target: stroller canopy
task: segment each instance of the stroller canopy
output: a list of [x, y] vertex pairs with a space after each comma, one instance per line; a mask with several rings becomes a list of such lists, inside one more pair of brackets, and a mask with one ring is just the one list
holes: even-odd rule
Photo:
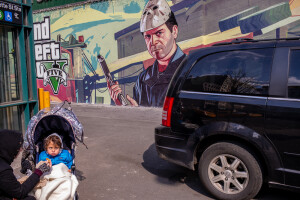
[[53, 133], [57, 133], [63, 137], [63, 141], [68, 147], [71, 142], [76, 143], [76, 138], [79, 142], [83, 142], [83, 127], [71, 109], [64, 108], [60, 105], [55, 107], [48, 112], [44, 109], [40, 111], [34, 116], [31, 119], [28, 125], [28, 127], [25, 133], [24, 145], [24, 149], [35, 149], [35, 145], [36, 145], [45, 138], [49, 135]]

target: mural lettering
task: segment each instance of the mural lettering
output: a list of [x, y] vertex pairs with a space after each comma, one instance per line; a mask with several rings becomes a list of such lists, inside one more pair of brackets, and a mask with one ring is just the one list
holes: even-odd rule
[[58, 94], [59, 92], [60, 85], [67, 86], [67, 73], [65, 72], [65, 68], [68, 64], [68, 59], [61, 59], [60, 47], [60, 43], [53, 41], [49, 41], [51, 40], [50, 27], [50, 17], [44, 17], [44, 21], [40, 22], [34, 23], [34, 31], [35, 49], [36, 69], [37, 79], [43, 79], [43, 85], [45, 86], [49, 84], [54, 94]]
[[54, 93], [54, 94], [58, 94], [59, 90], [59, 86], [62, 84], [65, 86], [67, 86], [67, 75], [65, 71], [64, 70], [65, 65], [67, 65], [67, 60], [57, 60], [53, 61], [46, 61], [42, 63], [42, 65], [46, 70], [44, 73], [43, 79], [43, 83], [45, 87], [48, 83], [50, 85]]
[[44, 22], [40, 22], [34, 23], [34, 40], [37, 41], [45, 40], [49, 40], [51, 39], [50, 36], [50, 17], [44, 17]]

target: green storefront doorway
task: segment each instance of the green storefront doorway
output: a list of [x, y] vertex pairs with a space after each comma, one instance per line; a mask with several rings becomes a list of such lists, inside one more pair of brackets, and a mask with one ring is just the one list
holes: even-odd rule
[[33, 33], [32, 10], [32, 0], [0, 0], [0, 129], [9, 129], [24, 132], [30, 119], [38, 110], [37, 92], [36, 83], [34, 50]]

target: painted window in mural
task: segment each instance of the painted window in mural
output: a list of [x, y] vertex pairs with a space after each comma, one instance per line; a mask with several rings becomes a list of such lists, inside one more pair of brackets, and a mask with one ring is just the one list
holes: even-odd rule
[[[191, 50], [208, 47], [219, 42], [226, 42], [238, 38], [248, 38], [257, 39], [291, 37], [299, 37], [300, 29], [300, 0], [251, 1], [229, 0], [155, 0], [151, 3], [147, 0], [123, 0], [121, 1], [94, 1], [78, 3], [71, 5], [34, 11], [34, 22], [43, 23], [49, 16], [50, 36], [49, 42], [60, 45], [60, 59], [65, 59], [69, 62], [64, 68], [67, 75], [67, 85], [61, 84], [59, 92], [51, 94], [51, 100], [56, 101], [67, 100], [80, 103], [101, 103], [115, 105], [152, 106], [162, 106], [167, 87], [174, 72], [181, 61]], [[107, 70], [103, 70], [102, 66], [98, 59], [98, 55], [102, 56], [107, 64]], [[44, 87], [42, 79], [37, 79], [38, 87]], [[125, 103], [119, 99], [125, 99]], [[106, 78], [110, 77], [112, 81]], [[155, 17], [156, 21], [152, 21]]]

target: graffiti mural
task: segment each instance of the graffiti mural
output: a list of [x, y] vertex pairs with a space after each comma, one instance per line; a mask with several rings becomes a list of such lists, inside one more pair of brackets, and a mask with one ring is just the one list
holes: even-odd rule
[[[82, 1], [78, 3], [43, 9], [34, 11], [34, 22], [41, 23], [46, 23], [49, 16], [50, 30], [50, 37], [47, 41], [46, 47], [41, 46], [36, 49], [38, 53], [37, 62], [44, 62], [44, 72], [54, 65], [55, 70], [46, 71], [46, 78], [39, 76], [41, 71], [37, 69], [38, 79], [38, 87], [48, 87], [53, 91], [51, 84], [57, 86], [57, 90], [51, 94], [51, 100], [56, 101], [68, 100], [80, 103], [100, 103], [118, 105], [125, 105], [120, 102], [120, 93], [122, 93], [127, 105], [154, 106], [161, 106], [167, 85], [176, 67], [168, 67], [169, 63], [180, 62], [183, 56], [188, 55], [191, 50], [207, 47], [219, 42], [227, 42], [237, 38], [267, 39], [274, 38], [300, 37], [300, 0], [274, 0], [270, 1], [246, 0], [152, 0], [150, 4], [148, 0], [98, 1]], [[166, 37], [167, 45], [151, 47], [151, 42], [147, 40], [157, 36], [157, 28], [166, 23], [170, 13], [176, 19], [177, 25], [165, 30], [170, 32]], [[99, 62], [98, 55], [102, 56], [105, 60], [111, 77], [113, 81], [109, 82]], [[46, 63], [52, 58], [58, 49], [60, 50], [60, 59], [69, 62], [64, 65], [57, 63]], [[43, 47], [47, 51], [48, 44], [50, 51], [44, 60]], [[160, 62], [167, 54], [168, 62]], [[66, 73], [67, 81], [63, 81], [64, 76], [62, 70]], [[161, 51], [166, 46], [166, 53]], [[51, 47], [54, 49], [53, 56]]]
[[50, 41], [50, 17], [45, 17], [43, 22], [39, 23], [39, 22], [34, 23], [34, 31], [35, 51], [36, 69], [37, 79], [43, 79], [43, 85], [45, 86], [50, 85], [53, 93], [58, 95], [60, 86], [62, 84], [67, 87], [67, 75], [64, 68], [68, 65], [68, 60], [65, 59], [61, 59], [60, 50], [60, 44], [54, 41]]
[[[37, 84], [39, 88], [44, 88], [49, 91], [51, 95], [53, 100], [55, 100], [55, 95], [62, 94], [66, 94], [66, 90], [73, 84], [68, 80], [68, 75], [66, 71], [69, 67], [68, 63], [68, 59], [62, 59], [61, 52], [61, 48], [60, 43], [51, 40], [50, 23], [50, 17], [44, 17], [44, 20], [40, 22], [36, 22], [33, 24], [34, 28], [34, 39], [36, 67]], [[61, 100], [65, 100], [72, 101], [72, 96], [65, 95], [61, 95]]]
[[[165, 0], [154, 0], [147, 3], [142, 14], [140, 25], [140, 31], [144, 38], [148, 52], [155, 61], [153, 65], [145, 67], [145, 71], [141, 72], [137, 80], [133, 89], [133, 96], [125, 95], [129, 103], [134, 106], [144, 106], [161, 107], [164, 102], [164, 98], [168, 89], [168, 85], [177, 68], [185, 57], [185, 55], [177, 45], [176, 40], [178, 36], [178, 25], [174, 14], [168, 4]], [[113, 85], [108, 84], [111, 97], [116, 105], [122, 105], [119, 98], [122, 92], [123, 91], [117, 83]]]

